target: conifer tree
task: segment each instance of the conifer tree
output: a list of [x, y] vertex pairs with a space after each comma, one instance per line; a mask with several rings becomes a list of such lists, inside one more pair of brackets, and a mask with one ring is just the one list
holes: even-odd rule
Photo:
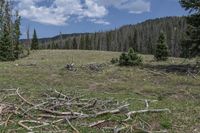
[[110, 48], [112, 39], [111, 32], [108, 32], [106, 35], [106, 39], [107, 51], [110, 51]]
[[1, 1], [0, 5], [2, 13], [1, 11], [0, 15], [0, 19], [1, 25], [0, 23], [1, 28], [0, 39], [0, 61], [10, 61], [15, 60], [14, 55], [13, 44], [12, 31], [11, 27], [12, 28], [11, 12], [10, 3], [7, 1], [6, 3], [4, 0], [2, 1]]
[[135, 28], [133, 40], [134, 47], [133, 47], [137, 53], [138, 51], [138, 33], [136, 29]]
[[138, 55], [133, 49], [134, 48], [130, 48], [128, 51], [128, 53], [123, 52], [120, 56], [119, 61], [119, 65], [122, 66], [136, 66], [141, 64], [142, 62], [142, 58], [139, 56]]
[[99, 37], [98, 39], [97, 46], [97, 50], [100, 50], [101, 52], [101, 42], [99, 41], [101, 41]]
[[13, 48], [11, 40], [10, 33], [8, 29], [9, 29], [7, 25], [8, 24], [4, 24], [3, 29], [3, 35], [1, 35], [0, 42], [0, 61], [12, 61], [16, 58], [14, 58]]
[[21, 17], [19, 15], [18, 11], [16, 11], [16, 15], [15, 18], [16, 16], [15, 20], [16, 18], [14, 25], [14, 45], [15, 43], [14, 50], [15, 58], [18, 59], [19, 58], [20, 50], [20, 45], [19, 47], [20, 43], [19, 41], [21, 33], [20, 32], [20, 23]]
[[80, 42], [80, 49], [83, 49], [81, 50], [85, 49], [85, 40], [83, 35], [81, 35]]
[[155, 57], [157, 61], [164, 61], [168, 59], [168, 47], [166, 43], [166, 38], [164, 34], [165, 33], [161, 33], [157, 42], [157, 44], [154, 56]]
[[55, 42], [53, 41], [51, 45], [51, 49], [55, 49]]
[[188, 26], [186, 34], [187, 36], [184, 42], [183, 43], [183, 55], [187, 57], [189, 57], [200, 56], [200, 1], [198, 0], [180, 0], [180, 4], [181, 4], [183, 8], [191, 13], [191, 15], [187, 17], [187, 20]]
[[75, 36], [73, 39], [73, 44], [72, 45], [73, 49], [77, 49], [77, 44]]
[[0, 36], [3, 31], [3, 21], [4, 13], [3, 15], [4, 10], [3, 12], [4, 8], [4, 4], [5, 2], [6, 1], [2, 0], [0, 2]]
[[31, 50], [35, 50], [39, 49], [39, 44], [37, 36], [37, 33], [35, 29], [34, 30], [31, 46]]
[[91, 40], [89, 35], [87, 34], [85, 37], [86, 50], [91, 50], [92, 46], [91, 48]]
[[64, 49], [69, 49], [69, 41], [67, 40], [66, 39]]

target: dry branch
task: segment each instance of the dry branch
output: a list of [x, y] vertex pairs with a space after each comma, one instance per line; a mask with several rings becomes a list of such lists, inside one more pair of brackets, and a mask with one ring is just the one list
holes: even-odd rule
[[66, 117], [65, 121], [66, 120], [70, 126], [76, 133], [80, 133], [71, 123]]
[[130, 120], [132, 115], [136, 114], [145, 113], [153, 113], [166, 112], [170, 113], [171, 111], [170, 110], [166, 108], [167, 109], [153, 109], [141, 110], [128, 112], [127, 115], [128, 118], [123, 121], [125, 121]]
[[120, 107], [119, 107], [116, 109], [112, 110], [108, 110], [101, 112], [96, 113], [96, 117], [99, 116], [108, 114], [112, 114], [123, 113], [127, 111], [128, 109], [129, 104], [125, 104], [127, 105], [124, 105]]
[[[39, 121], [31, 120], [22, 120], [18, 122], [19, 125], [27, 130], [31, 131], [36, 128], [39, 128], [50, 125], [49, 123]], [[30, 123], [41, 124], [38, 126], [32, 126], [30, 127], [24, 124], [25, 123]]]
[[34, 104], [28, 101], [23, 97], [21, 96], [19, 92], [19, 87], [16, 91], [17, 95], [26, 103], [32, 106], [36, 106]]
[[105, 122], [107, 120], [100, 120], [100, 121], [89, 124], [89, 127], [94, 127]]

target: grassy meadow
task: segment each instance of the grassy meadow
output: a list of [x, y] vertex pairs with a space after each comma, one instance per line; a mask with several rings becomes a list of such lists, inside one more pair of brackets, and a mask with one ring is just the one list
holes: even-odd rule
[[[161, 129], [166, 130], [171, 133], [196, 133], [200, 132], [200, 76], [194, 77], [190, 75], [178, 73], [167, 73], [164, 71], [156, 69], [158, 65], [166, 66], [174, 64], [181, 64], [194, 63], [194, 60], [188, 60], [177, 58], [171, 58], [165, 62], [155, 62], [152, 55], [142, 55], [144, 62], [144, 66], [132, 67], [120, 67], [116, 65], [111, 65], [110, 60], [114, 57], [119, 57], [120, 53], [116, 52], [83, 51], [74, 50], [42, 50], [38, 51], [32, 51], [28, 57], [12, 62], [0, 62], [0, 90], [5, 89], [20, 88], [20, 91], [23, 92], [23, 96], [32, 101], [38, 100], [36, 98], [41, 98], [43, 93], [47, 93], [50, 88], [64, 92], [78, 92], [85, 95], [85, 97], [90, 98], [110, 99], [111, 98], [121, 101], [129, 101], [131, 110], [138, 110], [144, 108], [144, 103], [133, 99], [147, 99], [158, 100], [158, 101], [150, 104], [150, 108], [169, 108], [172, 113], [142, 114], [136, 115], [133, 119], [142, 119], [149, 123], [153, 129]], [[97, 72], [86, 69], [82, 66], [93, 63], [105, 64], [102, 70]], [[19, 132], [27, 132], [23, 129], [14, 123], [6, 127], [0, 125], [0, 132], [9, 132], [10, 129], [17, 128]], [[13, 96], [11, 96], [0, 102], [4, 103], [6, 102], [21, 103], [20, 99]], [[81, 133], [96, 132], [102, 132], [102, 130], [77, 127]], [[74, 63], [77, 70], [75, 71], [69, 71], [65, 69], [66, 64], [69, 64]], [[2, 90], [1, 92], [0, 99], [2, 99], [6, 95]], [[121, 119], [120, 117], [110, 119]], [[147, 67], [151, 65], [151, 69]]]

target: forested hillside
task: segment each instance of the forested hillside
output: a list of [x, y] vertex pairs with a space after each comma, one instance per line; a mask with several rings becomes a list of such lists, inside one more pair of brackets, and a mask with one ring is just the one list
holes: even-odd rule
[[129, 47], [133, 47], [137, 51], [141, 53], [148, 54], [153, 54], [160, 32], [164, 32], [166, 34], [168, 47], [169, 47], [171, 56], [180, 56], [181, 52], [181, 42], [185, 32], [187, 26], [186, 21], [184, 17], [166, 17], [164, 18], [160, 18], [152, 20], [148, 20], [144, 22], [134, 25], [129, 25], [121, 27], [121, 28], [109, 31], [92, 33], [76, 34], [70, 34], [66, 35], [62, 34], [52, 38], [48, 38], [40, 39], [40, 49], [77, 49], [94, 50], [115, 51], [127, 51]]

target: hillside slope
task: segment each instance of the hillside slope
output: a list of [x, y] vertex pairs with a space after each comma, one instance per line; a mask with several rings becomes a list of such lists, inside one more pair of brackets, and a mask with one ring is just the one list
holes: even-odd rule
[[91, 33], [87, 33], [67, 34], [68, 35], [61, 34], [52, 38], [48, 38], [40, 39], [40, 43], [41, 43], [40, 47], [43, 49], [81, 49], [92, 50], [113, 51], [127, 51], [129, 47], [133, 47], [137, 51], [141, 53], [148, 54], [153, 54], [157, 40], [160, 32], [162, 31], [166, 34], [167, 38], [167, 43], [170, 50], [170, 56], [180, 56], [181, 52], [181, 41], [184, 35], [186, 28], [186, 21], [184, 17], [167, 17], [165, 18], [160, 18], [152, 20], [148, 20], [144, 22], [134, 25], [129, 25], [121, 27], [121, 28], [110, 31], [102, 32]]

